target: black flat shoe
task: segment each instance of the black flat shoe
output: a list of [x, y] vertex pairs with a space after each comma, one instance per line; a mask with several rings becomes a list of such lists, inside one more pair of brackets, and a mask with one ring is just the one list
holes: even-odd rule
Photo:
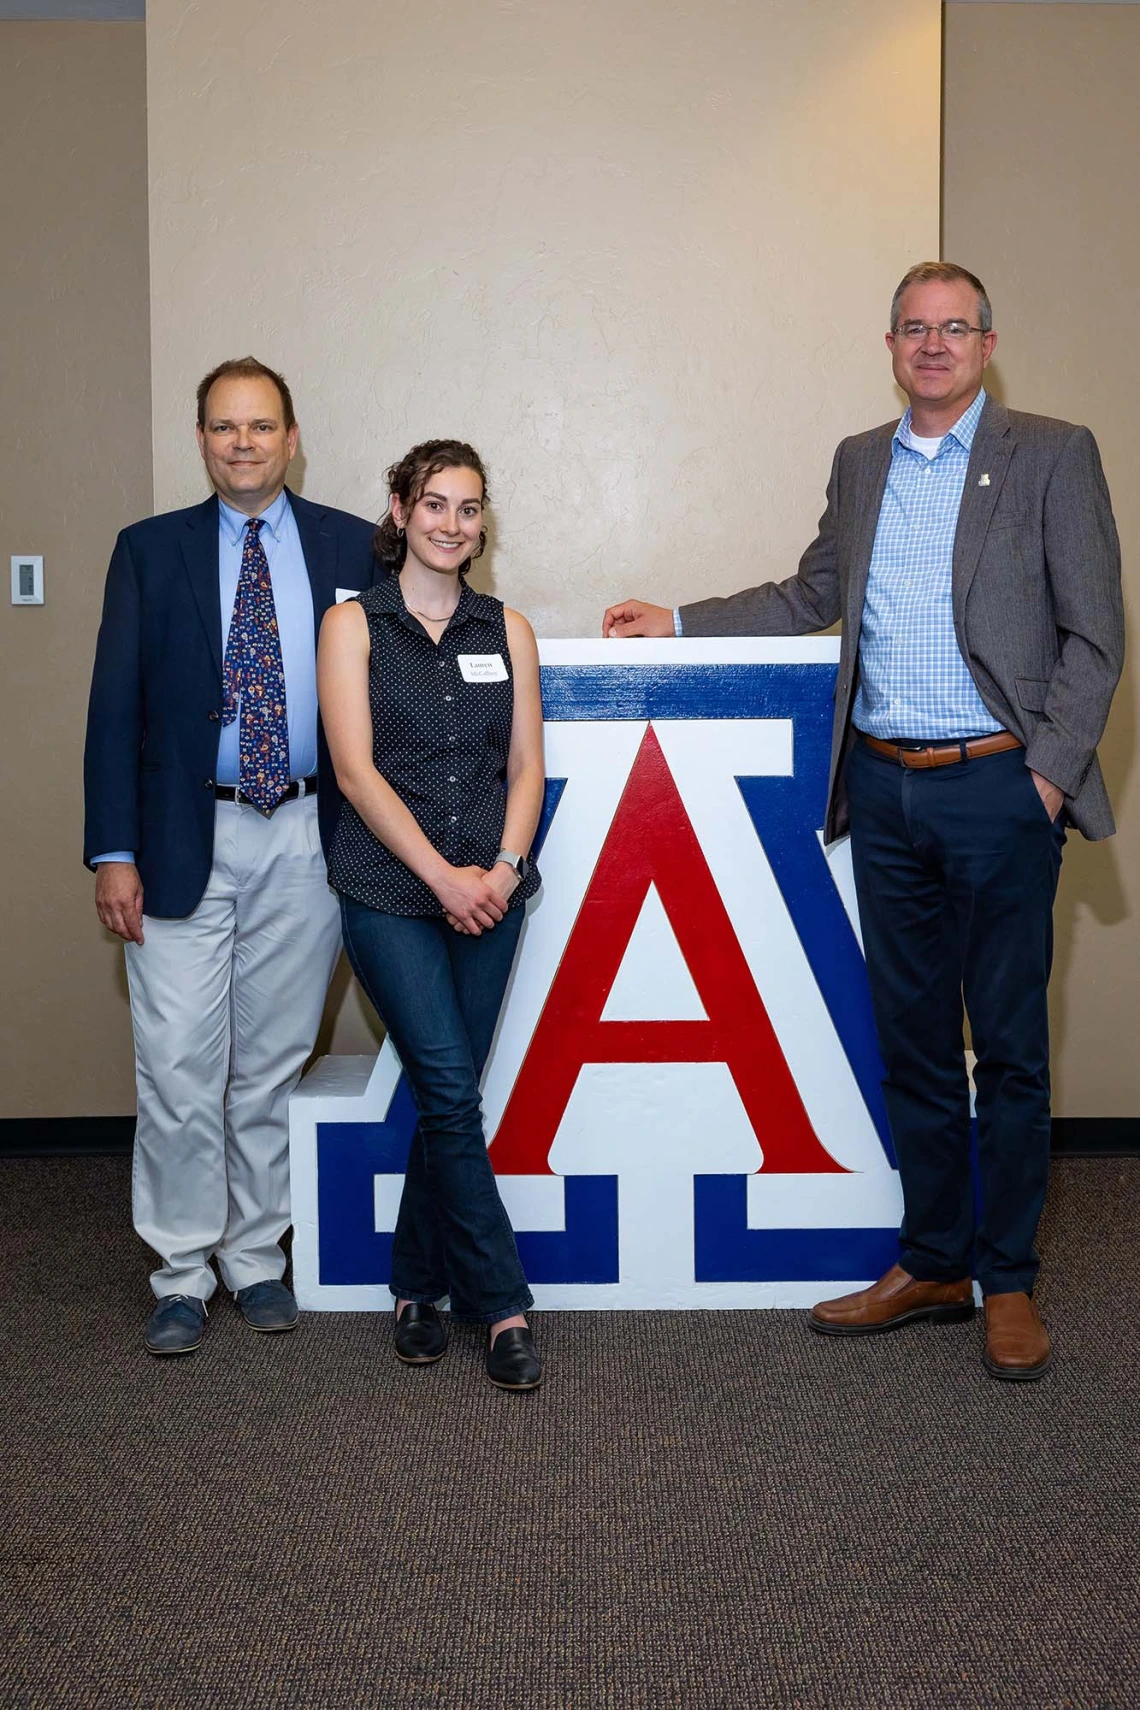
[[486, 1371], [491, 1382], [500, 1388], [515, 1391], [533, 1390], [542, 1383], [542, 1366], [529, 1328], [511, 1327], [500, 1332], [488, 1349], [486, 1360]]
[[394, 1348], [398, 1358], [405, 1363], [419, 1365], [437, 1362], [446, 1352], [448, 1336], [437, 1309], [433, 1304], [409, 1302], [400, 1313], [394, 1328]]

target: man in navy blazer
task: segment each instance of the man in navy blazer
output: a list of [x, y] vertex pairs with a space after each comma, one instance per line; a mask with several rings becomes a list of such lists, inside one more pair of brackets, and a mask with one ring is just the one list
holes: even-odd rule
[[198, 443], [216, 494], [202, 504], [137, 523], [120, 533], [110, 565], [91, 690], [85, 758], [85, 862], [95, 869], [99, 920], [125, 941], [136, 1054], [138, 1113], [133, 1173], [134, 1226], [162, 1259], [151, 1280], [158, 1303], [145, 1329], [144, 1344], [155, 1354], [190, 1352], [200, 1344], [217, 1267], [252, 1328], [285, 1331], [298, 1322], [280, 1241], [289, 1223], [287, 1101], [313, 1046], [339, 944], [338, 917], [322, 854], [341, 805], [316, 714], [315, 643], [325, 610], [374, 581], [371, 523], [303, 500], [284, 486], [299, 432], [285, 379], [251, 357], [220, 364], [198, 387]]

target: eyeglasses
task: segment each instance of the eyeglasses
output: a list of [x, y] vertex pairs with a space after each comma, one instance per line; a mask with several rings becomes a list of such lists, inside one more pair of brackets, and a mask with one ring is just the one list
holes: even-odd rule
[[910, 320], [900, 323], [894, 330], [896, 336], [908, 341], [924, 341], [930, 333], [937, 333], [941, 339], [952, 343], [963, 341], [973, 333], [984, 333], [985, 329], [973, 326], [961, 319], [953, 319], [942, 323], [930, 324], [915, 320]]

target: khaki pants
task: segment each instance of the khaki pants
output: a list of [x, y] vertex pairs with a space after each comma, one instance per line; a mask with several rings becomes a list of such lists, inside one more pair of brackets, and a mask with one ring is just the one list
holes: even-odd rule
[[288, 1165], [288, 1100], [314, 1043], [340, 942], [338, 912], [319, 842], [316, 796], [284, 803], [269, 820], [247, 805], [217, 803], [213, 867], [207, 888], [194, 914], [182, 919], [143, 918], [144, 945], [125, 946], [136, 1054], [138, 1117], [133, 1166], [134, 1227], [163, 1261], [150, 1280], [158, 1297], [180, 1292], [208, 1300], [216, 1285], [210, 1257], [216, 1258], [223, 1281], [233, 1291], [283, 1274], [285, 1261], [279, 1242], [290, 1221]]

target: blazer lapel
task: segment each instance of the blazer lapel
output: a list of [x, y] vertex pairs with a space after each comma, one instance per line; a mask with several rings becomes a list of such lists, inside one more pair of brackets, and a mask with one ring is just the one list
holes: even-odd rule
[[953, 551], [952, 592], [955, 623], [960, 636], [964, 634], [964, 615], [967, 596], [976, 570], [996, 501], [1001, 491], [1015, 444], [1006, 408], [989, 397], [981, 414], [971, 450], [959, 512]]
[[212, 657], [220, 680], [222, 671], [221, 612], [220, 608], [218, 522], [218, 502], [215, 494], [188, 515], [186, 531], [181, 542], [183, 558], [199, 614], [205, 629]]
[[288, 497], [296, 522], [310, 584], [314, 610], [315, 634], [319, 634], [321, 621], [325, 612], [336, 598], [337, 539], [331, 520], [322, 508], [306, 501], [289, 491]]
[[847, 607], [844, 623], [855, 641], [858, 637], [869, 569], [883, 497], [892, 459], [895, 424], [885, 424], [864, 449], [861, 468], [858, 473], [848, 548]]

